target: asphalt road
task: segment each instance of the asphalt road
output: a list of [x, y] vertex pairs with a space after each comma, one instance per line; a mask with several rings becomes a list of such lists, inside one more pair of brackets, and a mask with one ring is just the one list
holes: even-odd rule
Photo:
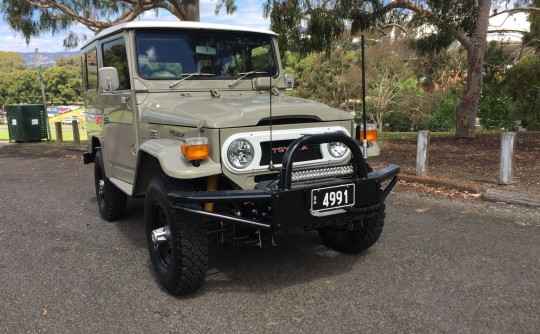
[[277, 247], [262, 251], [244, 251], [218, 245], [211, 249], [210, 272], [202, 289], [188, 297], [179, 298], [170, 296], [159, 287], [153, 275], [143, 233], [142, 200], [130, 200], [128, 218], [116, 223], [107, 223], [99, 218], [93, 184], [93, 165], [84, 166], [77, 152], [68, 152], [61, 156], [56, 151], [45, 148], [24, 153], [21, 145], [0, 145], [0, 333], [399, 333], [540, 333], [540, 215], [539, 210], [494, 203], [468, 202], [419, 195], [411, 192], [398, 191], [389, 196], [385, 230], [379, 242], [369, 252], [356, 256], [341, 255], [322, 246], [316, 233], [296, 234], [280, 239]]

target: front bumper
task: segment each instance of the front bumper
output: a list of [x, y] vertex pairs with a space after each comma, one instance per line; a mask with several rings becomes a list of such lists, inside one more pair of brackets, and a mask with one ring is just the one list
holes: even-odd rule
[[[297, 139], [290, 145], [285, 155], [277, 184], [273, 186], [269, 183], [252, 190], [235, 190], [208, 192], [194, 192], [174, 191], [168, 194], [174, 209], [198, 216], [202, 218], [241, 225], [258, 229], [283, 230], [294, 228], [312, 229], [324, 226], [345, 224], [373, 214], [384, 209], [384, 201], [397, 182], [397, 176], [400, 170], [398, 166], [391, 164], [382, 169], [368, 173], [360, 148], [354, 140], [347, 136], [339, 133], [307, 135]], [[293, 180], [302, 178], [293, 169], [294, 156], [304, 145], [325, 143], [330, 142], [341, 142], [348, 146], [352, 153], [352, 164], [346, 168], [350, 173], [314, 181], [293, 183]], [[313, 210], [312, 192], [322, 189], [337, 188], [347, 185], [354, 188], [354, 205], [323, 211]], [[236, 203], [241, 204], [246, 202], [253, 203], [257, 206], [262, 206], [270, 209], [267, 214], [244, 217], [216, 212], [210, 212], [195, 208], [190, 204], [213, 203]], [[383, 188], [381, 183], [390, 180]], [[320, 169], [314, 173], [324, 174]]]

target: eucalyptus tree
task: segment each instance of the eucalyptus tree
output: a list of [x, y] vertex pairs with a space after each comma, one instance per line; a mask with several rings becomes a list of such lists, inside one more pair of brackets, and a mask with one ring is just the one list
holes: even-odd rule
[[412, 43], [421, 54], [437, 52], [449, 47], [456, 39], [467, 52], [467, 73], [465, 87], [462, 94], [457, 115], [456, 138], [475, 138], [475, 123], [482, 86], [483, 74], [483, 62], [485, 53], [489, 19], [499, 15], [521, 12], [540, 12], [540, 8], [530, 6], [532, 0], [502, 1], [480, 0], [395, 0], [391, 1], [379, 0], [337, 0], [333, 1], [307, 0], [267, 0], [264, 6], [264, 15], [271, 18], [271, 28], [280, 34], [280, 44], [282, 48], [294, 48], [302, 52], [330, 50], [335, 40], [349, 29], [355, 34], [366, 29], [383, 29], [389, 26], [398, 26], [403, 22], [408, 22], [409, 26], [423, 30], [419, 38]]
[[26, 68], [25, 61], [23, 57], [19, 54], [15, 52], [10, 52], [0, 51], [0, 72], [11, 72], [14, 70], [21, 70]]
[[[523, 41], [525, 45], [530, 45], [535, 47], [536, 51], [540, 53], [540, 12], [533, 12], [529, 14], [530, 30], [526, 33], [524, 35]], [[533, 5], [540, 8], [540, 0], [532, 0]]]
[[[160, 10], [164, 10], [170, 13], [182, 21], [200, 21], [199, 0], [120, 0], [116, 1], [106, 0], [0, 0], [0, 9], [4, 20], [13, 30], [22, 33], [27, 42], [45, 32], [67, 32], [68, 34], [64, 41], [64, 47], [76, 47], [82, 37], [70, 29], [75, 25], [81, 24], [87, 27], [92, 33], [97, 33], [109, 27], [134, 20], [146, 11], [155, 11], [157, 16]], [[216, 0], [216, 14], [223, 6], [228, 13], [233, 13], [236, 8], [233, 0]]]

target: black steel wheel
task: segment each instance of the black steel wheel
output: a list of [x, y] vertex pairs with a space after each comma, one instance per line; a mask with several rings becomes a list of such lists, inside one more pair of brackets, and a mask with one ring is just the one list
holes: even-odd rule
[[100, 149], [98, 149], [94, 161], [94, 174], [96, 194], [99, 211], [102, 218], [108, 221], [114, 221], [124, 217], [127, 201], [127, 195], [110, 182], [105, 173], [104, 164], [102, 154]]
[[344, 227], [325, 227], [318, 230], [320, 236], [325, 244], [337, 251], [349, 254], [354, 254], [366, 250], [375, 244], [379, 238], [382, 232], [384, 224], [384, 220], [385, 214], [383, 209], [372, 216], [362, 219], [361, 227], [351, 230]]
[[208, 241], [206, 224], [188, 215], [173, 210], [167, 196], [169, 192], [176, 189], [193, 190], [186, 183], [168, 177], [164, 175], [160, 175], [151, 181], [147, 191], [145, 205], [145, 214], [146, 236], [151, 260], [158, 281], [171, 295], [183, 295], [197, 290], [204, 282], [208, 268]]

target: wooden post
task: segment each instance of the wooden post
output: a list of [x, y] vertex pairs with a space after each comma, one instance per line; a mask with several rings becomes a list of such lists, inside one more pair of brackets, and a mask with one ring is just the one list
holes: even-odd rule
[[79, 133], [78, 122], [75, 120], [72, 121], [73, 132], [73, 136], [75, 143], [80, 144], [80, 135]]
[[416, 176], [428, 176], [428, 150], [430, 138], [428, 130], [423, 130], [418, 133], [417, 151], [416, 168]]
[[507, 132], [502, 134], [501, 139], [500, 167], [499, 168], [499, 184], [514, 184], [514, 160], [515, 140], [516, 134], [511, 132]]
[[61, 122], [55, 122], [56, 138], [57, 142], [62, 143], [63, 141], [62, 130], [62, 126]]

